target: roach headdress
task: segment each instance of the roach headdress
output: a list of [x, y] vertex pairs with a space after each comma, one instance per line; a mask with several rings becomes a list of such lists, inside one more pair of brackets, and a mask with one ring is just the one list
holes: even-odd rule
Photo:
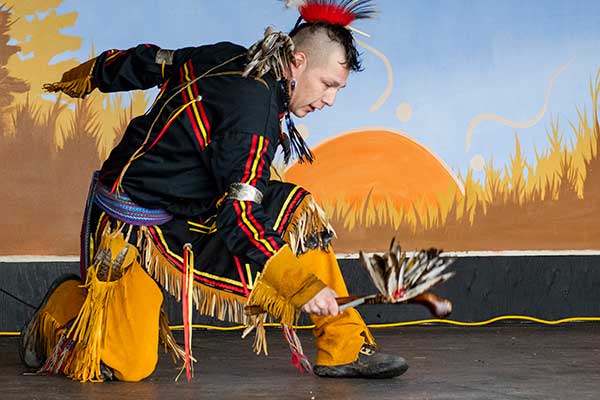
[[372, 18], [376, 12], [372, 0], [286, 0], [286, 7], [291, 8], [297, 8], [300, 14], [300, 16], [296, 24], [297, 27], [303, 20], [309, 23], [320, 22], [343, 26], [350, 29], [350, 24], [356, 20]]

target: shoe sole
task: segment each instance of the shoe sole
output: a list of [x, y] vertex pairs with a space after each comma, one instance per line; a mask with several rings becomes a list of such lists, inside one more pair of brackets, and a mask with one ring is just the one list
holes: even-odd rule
[[81, 278], [77, 275], [73, 274], [66, 274], [58, 277], [51, 284], [41, 302], [24, 326], [20, 333], [19, 354], [22, 363], [29, 368], [36, 369], [40, 368], [42, 365], [34, 365], [26, 360], [26, 346], [25, 339], [31, 336], [25, 333], [30, 329], [31, 325], [38, 315], [40, 310], [46, 305], [51, 296], [60, 285], [70, 280], [75, 280], [81, 282]]
[[317, 376], [329, 378], [353, 378], [376, 379], [387, 379], [399, 376], [405, 373], [408, 369], [408, 364], [404, 363], [397, 366], [391, 366], [380, 372], [372, 372], [362, 371], [356, 367], [346, 366], [331, 367], [323, 366], [314, 366], [314, 372]]

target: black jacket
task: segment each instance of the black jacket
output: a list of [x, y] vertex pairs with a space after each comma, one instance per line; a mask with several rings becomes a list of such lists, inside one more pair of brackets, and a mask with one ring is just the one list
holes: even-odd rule
[[281, 118], [284, 110], [282, 85], [269, 74], [260, 79], [241, 77], [246, 60], [246, 48], [225, 42], [216, 44], [166, 52], [153, 45], [141, 45], [125, 51], [109, 50], [97, 57], [93, 72], [94, 82], [102, 92], [125, 91], [159, 86], [161, 90], [154, 103], [146, 114], [135, 118], [130, 122], [122, 139], [102, 166], [100, 179], [102, 183], [117, 190], [124, 190], [135, 202], [144, 207], [165, 209], [176, 217], [203, 223], [215, 215], [218, 230], [232, 254], [244, 255], [262, 265], [285, 244], [260, 205], [252, 202], [228, 200], [216, 207], [231, 183], [240, 182], [252, 185], [264, 193], [270, 179], [270, 167], [281, 137]]

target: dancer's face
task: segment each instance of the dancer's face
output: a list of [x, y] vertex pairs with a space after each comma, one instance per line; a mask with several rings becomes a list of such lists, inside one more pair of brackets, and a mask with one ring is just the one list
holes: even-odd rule
[[341, 48], [334, 48], [334, 50], [321, 57], [321, 60], [312, 60], [303, 52], [295, 52], [296, 65], [291, 66], [292, 77], [296, 82], [295, 87], [290, 89], [290, 101], [289, 108], [297, 117], [301, 118], [314, 111], [323, 109], [326, 106], [333, 106], [339, 90], [345, 87], [349, 72], [344, 63], [346, 59]]

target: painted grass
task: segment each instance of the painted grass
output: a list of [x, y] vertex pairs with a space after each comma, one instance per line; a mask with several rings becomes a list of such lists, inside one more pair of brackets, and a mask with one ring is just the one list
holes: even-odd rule
[[577, 109], [578, 119], [567, 124], [574, 134], [574, 139], [565, 144], [563, 128], [557, 116], [547, 130], [548, 148], [537, 152], [535, 161], [530, 163], [523, 157], [517, 132], [515, 135], [515, 149], [507, 165], [496, 167], [492, 159], [486, 166], [483, 183], [474, 179], [472, 169], [461, 179], [465, 188], [464, 196], [450, 191], [439, 196], [438, 205], [415, 204], [409, 209], [398, 208], [391, 197], [375, 203], [368, 194], [361, 203], [351, 203], [341, 200], [323, 204], [326, 210], [331, 216], [339, 234], [337, 250], [353, 252], [360, 248], [383, 251], [391, 236], [397, 236], [410, 247], [437, 246], [452, 250], [551, 249], [600, 249], [598, 239], [600, 220], [600, 162], [598, 155], [600, 132], [598, 121], [598, 95], [600, 91], [600, 71], [590, 83], [591, 111]]
[[0, 133], [0, 155], [4, 165], [0, 172], [0, 181], [3, 187], [0, 204], [2, 222], [4, 229], [0, 230], [0, 255], [22, 254], [55, 255], [78, 254], [79, 233], [82, 210], [92, 173], [98, 168], [110, 149], [120, 138], [130, 118], [146, 107], [143, 94], [136, 94], [130, 105], [124, 106], [122, 98], [98, 94], [74, 102], [74, 111], [60, 96], [54, 102], [42, 101], [26, 101], [15, 106], [10, 118], [9, 135]]

